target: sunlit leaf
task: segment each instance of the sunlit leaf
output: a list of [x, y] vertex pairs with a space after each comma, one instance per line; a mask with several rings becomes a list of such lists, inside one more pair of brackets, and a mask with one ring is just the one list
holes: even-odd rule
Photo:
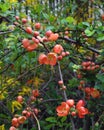
[[73, 17], [69, 16], [66, 18], [66, 20], [69, 24], [70, 22], [70, 24], [75, 22], [75, 19]]
[[85, 33], [87, 36], [92, 36], [95, 32], [95, 30], [92, 30], [92, 31], [88, 29], [87, 30], [86, 28]]
[[5, 130], [5, 125], [3, 124], [4, 125], [0, 125], [0, 130]]
[[23, 107], [22, 106], [18, 101], [12, 101], [12, 107], [11, 105], [12, 110], [12, 114], [14, 112], [15, 108], [19, 110]]

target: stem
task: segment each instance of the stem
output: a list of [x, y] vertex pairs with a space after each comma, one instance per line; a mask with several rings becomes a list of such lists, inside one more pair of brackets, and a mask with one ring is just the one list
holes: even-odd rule
[[6, 31], [4, 32], [0, 32], [0, 35], [9, 34], [7, 33], [12, 33], [14, 31]]
[[72, 130], [76, 130], [75, 127], [74, 122], [70, 114], [70, 118], [72, 126]]
[[36, 121], [38, 126], [38, 130], [41, 130], [39, 121], [35, 114], [33, 113], [35, 112], [32, 113]]
[[[58, 61], [58, 67], [60, 79], [63, 81], [63, 78], [60, 66], [60, 63]], [[65, 101], [67, 100], [67, 97], [66, 92], [67, 91], [63, 90], [63, 93]]]

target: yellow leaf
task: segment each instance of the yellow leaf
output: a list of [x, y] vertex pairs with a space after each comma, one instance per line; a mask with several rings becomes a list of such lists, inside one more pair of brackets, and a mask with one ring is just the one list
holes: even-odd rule
[[84, 47], [81, 47], [77, 50], [81, 53], [85, 53], [86, 51], [82, 48]]
[[0, 100], [6, 99], [4, 98], [7, 96], [5, 96], [7, 93], [5, 90], [2, 94], [0, 90]]
[[33, 80], [34, 86], [37, 87], [42, 83], [45, 81], [37, 77], [36, 76]]
[[5, 130], [5, 128], [4, 124], [2, 125], [0, 125], [0, 130]]
[[16, 0], [6, 0], [6, 2], [8, 2], [12, 4], [13, 3], [19, 2]]
[[20, 93], [19, 91], [19, 95], [23, 95], [21, 96], [25, 95], [29, 95], [31, 91], [31, 88], [30, 88], [26, 86], [22, 86], [22, 89]]
[[16, 107], [19, 111], [22, 107], [22, 105], [17, 101], [12, 101], [12, 112], [14, 112], [14, 110]]

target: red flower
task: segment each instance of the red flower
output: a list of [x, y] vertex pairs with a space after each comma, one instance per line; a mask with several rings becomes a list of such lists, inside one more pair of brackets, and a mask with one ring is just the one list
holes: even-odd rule
[[60, 34], [54, 33], [56, 34], [52, 33], [48, 39], [50, 41], [56, 41], [58, 39], [59, 35]]
[[74, 105], [74, 100], [72, 99], [67, 100], [66, 103], [70, 106], [68, 107], [73, 107]]
[[84, 118], [85, 115], [89, 113], [88, 109], [82, 106], [83, 107], [78, 107], [77, 109], [79, 118]]
[[38, 89], [34, 90], [32, 90], [32, 94], [34, 97], [38, 97], [40, 94]]
[[57, 57], [55, 53], [51, 52], [49, 53], [47, 54], [49, 55], [41, 54], [40, 53], [39, 59], [38, 59], [40, 64], [45, 64], [52, 65], [52, 66], [56, 65], [57, 59]]
[[46, 55], [44, 54], [40, 54], [39, 58], [38, 59], [39, 63], [42, 64], [47, 64], [48, 63], [47, 60], [48, 60]]
[[28, 51], [32, 51], [38, 47], [38, 44], [34, 43], [32, 44], [31, 44], [26, 48]]
[[97, 89], [93, 88], [91, 88], [91, 96], [94, 98], [99, 98], [100, 97], [100, 93]]
[[57, 59], [57, 57], [55, 53], [50, 52], [50, 54], [49, 52], [47, 56], [48, 60], [48, 64], [53, 66], [56, 65]]
[[86, 87], [85, 89], [85, 93], [90, 96], [91, 92], [91, 88], [90, 87]]
[[85, 105], [85, 104], [84, 100], [79, 100], [77, 104], [76, 103], [76, 107], [78, 114], [79, 118], [84, 118], [85, 115], [89, 113], [88, 109], [84, 107]]
[[23, 47], [26, 48], [30, 45], [30, 44], [29, 40], [25, 38], [25, 39], [22, 40]]
[[83, 100], [79, 100], [77, 104], [76, 105], [77, 110], [80, 106], [81, 107], [85, 106], [85, 101]]
[[66, 102], [62, 102], [61, 105], [56, 108], [57, 114], [58, 116], [62, 117], [63, 116], [67, 116], [69, 113], [70, 108]]
[[59, 54], [64, 50], [62, 46], [58, 44], [56, 44], [53, 49], [54, 52], [58, 54]]

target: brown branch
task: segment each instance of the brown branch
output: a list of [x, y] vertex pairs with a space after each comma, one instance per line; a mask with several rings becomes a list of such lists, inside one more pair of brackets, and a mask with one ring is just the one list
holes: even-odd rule
[[[60, 80], [63, 81], [63, 78], [60, 66], [60, 63], [58, 61], [58, 68], [59, 72]], [[63, 95], [66, 102], [67, 98], [66, 92], [67, 91], [63, 90]]]
[[7, 31], [5, 32], [0, 32], [0, 35], [9, 34], [7, 33], [12, 33], [14, 31]]
[[61, 39], [71, 43], [72, 45], [74, 43], [75, 44], [83, 47], [89, 50], [90, 50], [95, 53], [100, 54], [100, 52], [96, 49], [92, 47], [87, 46], [85, 43], [81, 43], [80, 41], [76, 41], [72, 39], [64, 37], [59, 37], [59, 39]]

